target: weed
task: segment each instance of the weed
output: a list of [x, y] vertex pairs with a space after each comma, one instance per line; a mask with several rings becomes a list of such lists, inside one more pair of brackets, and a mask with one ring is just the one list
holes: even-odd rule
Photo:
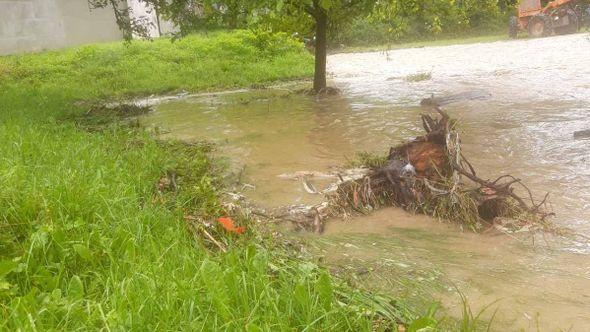
[[421, 73], [418, 73], [409, 75], [404, 78], [405, 81], [410, 82], [419, 82], [429, 80], [433, 79], [432, 78], [432, 74], [429, 72], [425, 72]]
[[490, 331], [497, 313], [497, 308], [493, 313], [489, 321], [483, 321], [482, 317], [492, 306], [496, 304], [499, 300], [493, 302], [485, 306], [478, 312], [474, 314], [468, 302], [467, 298], [461, 291], [457, 290], [458, 294], [460, 295], [462, 307], [462, 317], [459, 321], [457, 326], [457, 330], [463, 332], [472, 332], [481, 331], [484, 327], [487, 332]]
[[347, 162], [347, 166], [352, 168], [359, 167], [377, 168], [385, 166], [387, 162], [387, 156], [374, 153], [366, 152], [358, 152]]

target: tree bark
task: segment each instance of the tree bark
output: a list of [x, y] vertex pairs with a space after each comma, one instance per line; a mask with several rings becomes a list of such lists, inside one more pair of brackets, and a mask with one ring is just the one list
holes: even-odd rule
[[314, 91], [318, 93], [325, 89], [327, 85], [326, 71], [327, 55], [327, 37], [328, 19], [326, 11], [321, 6], [317, 0], [314, 0], [316, 28], [315, 57]]

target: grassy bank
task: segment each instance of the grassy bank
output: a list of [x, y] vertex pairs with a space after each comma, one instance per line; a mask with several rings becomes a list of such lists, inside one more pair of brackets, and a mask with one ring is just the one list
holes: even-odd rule
[[486, 43], [509, 40], [508, 35], [504, 33], [493, 33], [489, 34], [463, 37], [459, 38], [455, 37], [442, 37], [435, 39], [426, 39], [420, 40], [386, 44], [381, 44], [366, 46], [352, 46], [332, 49], [331, 53], [346, 53], [369, 52], [385, 51], [392, 50], [414, 48], [430, 47], [456, 45], [460, 45], [482, 43]]
[[[278, 80], [308, 77], [313, 71], [310, 55], [296, 42], [281, 35], [259, 34], [240, 31], [233, 33], [213, 33], [209, 37], [193, 36], [172, 43], [164, 39], [148, 42], [135, 42], [128, 45], [121, 43], [95, 45], [23, 56], [12, 56], [0, 58], [1, 100], [3, 111], [0, 115], [3, 119], [21, 114], [28, 118], [38, 115], [43, 119], [58, 117], [82, 111], [73, 107], [72, 101], [81, 100], [88, 101], [154, 94], [162, 94], [177, 91], [207, 91], [262, 84]], [[44, 107], [38, 107], [41, 101]]]
[[[484, 43], [489, 43], [501, 41], [509, 41], [511, 40], [506, 32], [502, 31], [491, 32], [482, 34], [469, 34], [459, 37], [449, 35], [447, 36], [443, 35], [436, 38], [427, 38], [408, 41], [388, 43], [376, 43], [372, 45], [363, 45], [336, 47], [332, 48], [330, 52], [333, 54], [338, 53], [349, 53], [374, 52], [413, 48], [434, 47], [440, 46], [461, 45]], [[529, 38], [526, 32], [522, 32], [517, 39], [525, 39]], [[579, 33], [587, 33], [590, 29], [582, 27]]]
[[[249, 330], [367, 330], [390, 326], [397, 320], [408, 320], [409, 313], [400, 311], [399, 306], [354, 290], [332, 278], [325, 270], [309, 262], [292, 258], [259, 234], [243, 220], [249, 231], [241, 236], [226, 234], [214, 224], [209, 231], [223, 238], [228, 248], [226, 254], [212, 250], [187, 230], [187, 216], [213, 221], [224, 213], [218, 198], [222, 182], [218, 179], [220, 172], [209, 159], [207, 146], [159, 142], [142, 130], [120, 122], [107, 123], [91, 132], [78, 120], [93, 104], [107, 100], [183, 90], [194, 92], [238, 87], [310, 76], [314, 62], [301, 45], [280, 36], [235, 32], [188, 38], [171, 44], [167, 41], [137, 42], [127, 46], [118, 43], [75, 48], [63, 51], [0, 58], [0, 330]], [[165, 174], [175, 174], [175, 189], [170, 191], [158, 185]]]

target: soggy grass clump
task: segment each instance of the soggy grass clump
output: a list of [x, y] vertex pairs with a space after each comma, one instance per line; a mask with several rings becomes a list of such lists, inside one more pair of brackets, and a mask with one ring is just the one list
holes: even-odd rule
[[387, 164], [388, 160], [387, 161], [387, 156], [380, 154], [362, 151], [355, 154], [352, 158], [347, 161], [347, 167], [354, 168], [361, 167], [376, 168], [383, 167]]
[[424, 72], [422, 73], [418, 73], [409, 75], [404, 78], [405, 81], [410, 82], [420, 82], [430, 80], [432, 79], [432, 73], [430, 72]]

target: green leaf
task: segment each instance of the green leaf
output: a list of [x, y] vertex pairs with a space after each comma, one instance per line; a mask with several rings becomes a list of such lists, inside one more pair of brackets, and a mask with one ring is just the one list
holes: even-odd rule
[[253, 266], [257, 273], [261, 274], [265, 273], [266, 269], [267, 269], [269, 264], [268, 262], [268, 258], [265, 252], [258, 252], [254, 257], [252, 263]]
[[320, 6], [326, 10], [328, 10], [332, 7], [334, 3], [333, 0], [321, 0], [320, 2]]
[[259, 332], [263, 331], [262, 329], [255, 324], [251, 323], [249, 323], [246, 327], [246, 331], [249, 332]]
[[78, 299], [82, 298], [84, 295], [84, 287], [83, 283], [80, 278], [76, 275], [74, 275], [70, 280], [69, 284], [68, 285], [68, 296]]
[[332, 306], [333, 294], [332, 283], [329, 275], [324, 272], [320, 276], [316, 284], [316, 289], [319, 295], [320, 301], [326, 311], [330, 311]]
[[89, 248], [83, 245], [79, 244], [74, 244], [73, 247], [76, 252], [79, 256], [85, 260], [90, 261], [92, 258], [92, 253]]
[[434, 318], [428, 317], [422, 317], [413, 321], [408, 328], [407, 332], [426, 332], [433, 331], [435, 330], [438, 323]]
[[0, 278], [5, 276], [14, 271], [18, 264], [17, 262], [6, 260], [2, 261], [0, 261]]
[[2, 279], [0, 279], [0, 291], [2, 291], [9, 290], [11, 286], [12, 285], [8, 282]]
[[61, 289], [57, 288], [52, 291], [51, 296], [53, 300], [57, 300], [61, 299], [62, 293], [61, 294]]
[[317, 269], [318, 267], [317, 265], [311, 262], [302, 262], [298, 264], [299, 271], [300, 271], [302, 276], [307, 277], [311, 277]]

